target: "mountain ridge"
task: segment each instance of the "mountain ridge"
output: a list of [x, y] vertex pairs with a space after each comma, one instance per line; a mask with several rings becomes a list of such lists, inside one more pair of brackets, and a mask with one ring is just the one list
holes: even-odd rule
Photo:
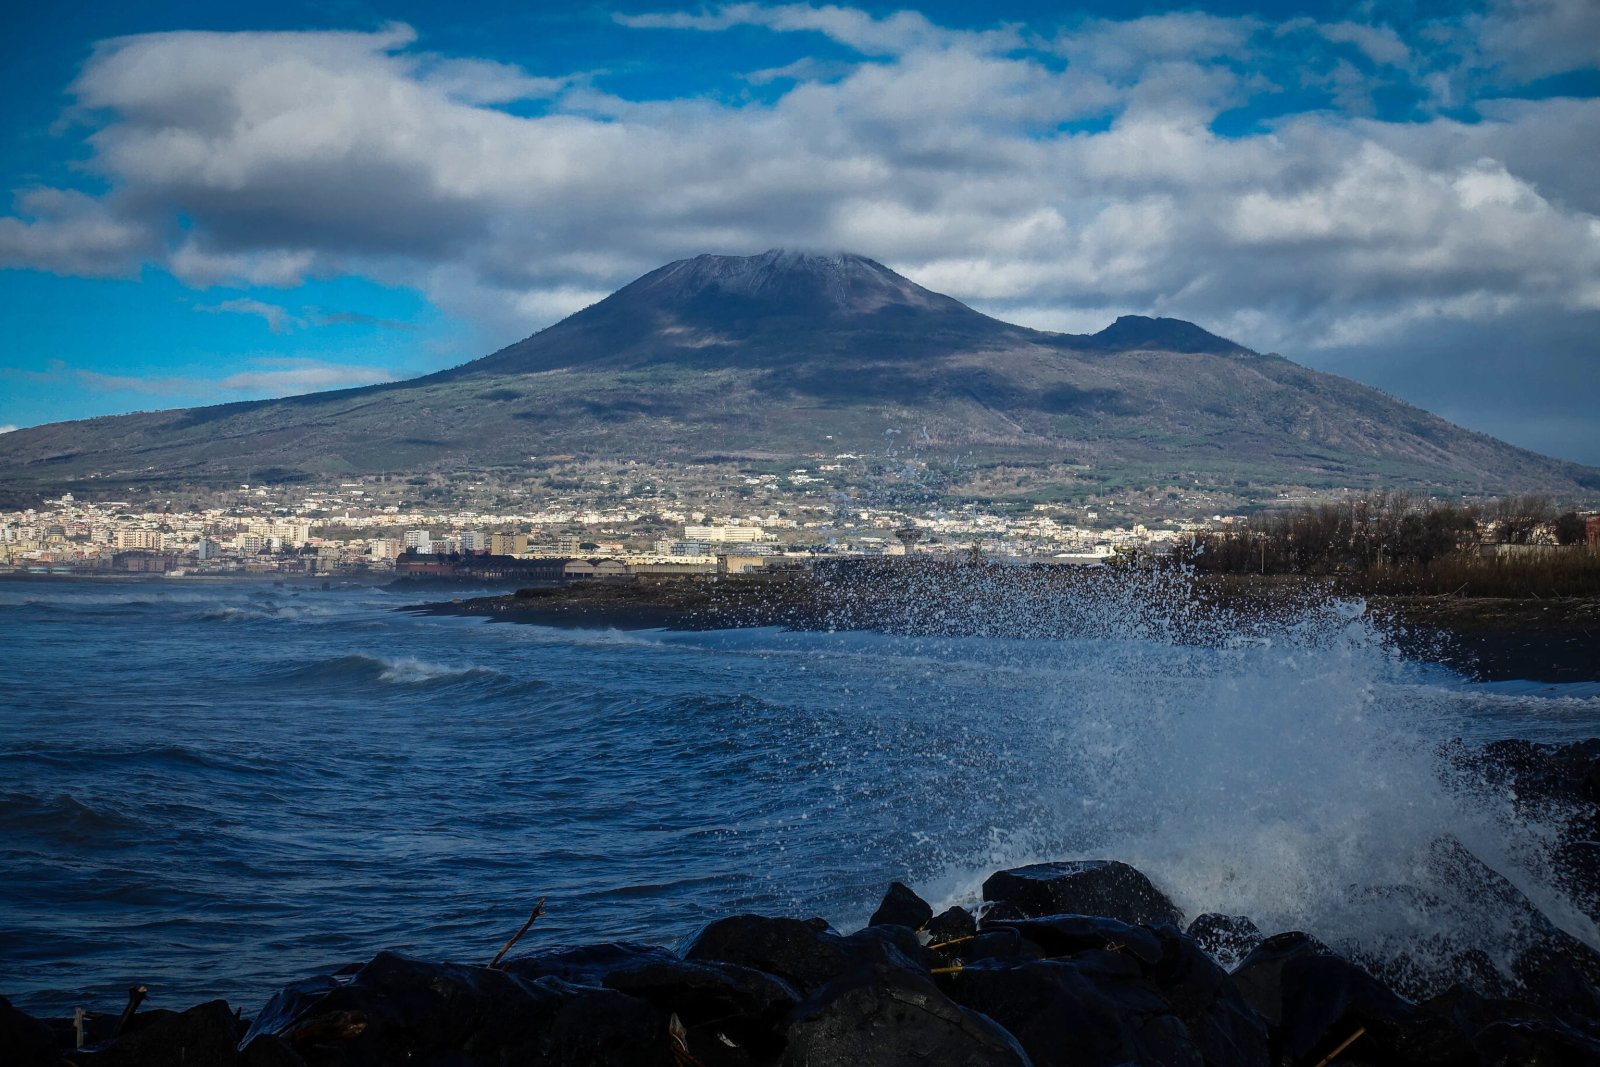
[[1459, 427], [1370, 387], [1252, 350], [1183, 320], [1126, 315], [1094, 335], [1057, 334], [1007, 323], [919, 285], [863, 255], [772, 250], [753, 257], [699, 256], [666, 264], [569, 317], [485, 357], [417, 379], [292, 397], [50, 424], [4, 435], [0, 479], [27, 488], [261, 480], [262, 471], [300, 479], [396, 471], [519, 470], [554, 454], [678, 461], [714, 452], [793, 456], [830, 451], [878, 454], [914, 437], [928, 455], [964, 456], [967, 463], [1025, 463], [1084, 468], [1116, 481], [1385, 486], [1451, 491], [1539, 489], [1562, 492], [1600, 489], [1600, 470], [1546, 457]]

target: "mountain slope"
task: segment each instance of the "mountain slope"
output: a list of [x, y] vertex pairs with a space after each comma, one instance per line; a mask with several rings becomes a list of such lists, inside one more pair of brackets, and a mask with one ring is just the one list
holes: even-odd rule
[[102, 418], [26, 429], [0, 437], [0, 480], [13, 488], [105, 488], [134, 483], [254, 481], [381, 472], [517, 468], [553, 454], [668, 460], [715, 454], [883, 453], [887, 442], [969, 462], [1074, 463], [1142, 483], [1249, 480], [1274, 483], [1482, 490], [1600, 488], [1600, 471], [1544, 457], [1458, 427], [1369, 387], [1252, 351], [1179, 320], [1125, 316], [1097, 335], [1077, 336], [1036, 331], [990, 318], [859, 256], [774, 252], [752, 257], [702, 256], [661, 267], [579, 313], [485, 358], [413, 381], [274, 400]]

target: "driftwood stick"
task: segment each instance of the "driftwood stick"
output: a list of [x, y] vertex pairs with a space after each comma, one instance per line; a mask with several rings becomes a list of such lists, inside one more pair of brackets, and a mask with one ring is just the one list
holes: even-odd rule
[[1365, 1026], [1360, 1026], [1354, 1033], [1335, 1048], [1325, 1057], [1317, 1063], [1315, 1067], [1326, 1067], [1333, 1062], [1336, 1057], [1367, 1032]]
[[125, 1028], [132, 1019], [138, 1008], [148, 994], [148, 988], [143, 984], [129, 987], [128, 992], [128, 1001], [122, 1014], [115, 1026], [111, 1036], [114, 1038], [121, 1035]]
[[935, 950], [975, 940], [977, 935], [959, 937], [942, 942], [931, 944], [925, 946], [931, 950]]
[[542, 896], [535, 906], [527, 921], [523, 925], [506, 943], [488, 965], [491, 970], [497, 968], [507, 954], [528, 930], [543, 912], [546, 898]]

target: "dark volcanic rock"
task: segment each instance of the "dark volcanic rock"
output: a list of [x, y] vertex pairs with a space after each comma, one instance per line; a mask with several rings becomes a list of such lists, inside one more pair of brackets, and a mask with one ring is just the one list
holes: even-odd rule
[[1187, 934], [1224, 966], [1232, 966], [1262, 942], [1264, 936], [1254, 922], [1245, 916], [1230, 916], [1217, 913], [1203, 913], [1188, 926]]
[[905, 926], [915, 930], [923, 928], [933, 917], [933, 908], [906, 885], [897, 881], [892, 883], [883, 900], [869, 921], [869, 926], [892, 924]]
[[683, 953], [686, 960], [724, 962], [752, 968], [783, 978], [806, 996], [833, 979], [863, 967], [879, 964], [915, 972], [922, 968], [893, 942], [896, 935], [874, 936], [874, 930], [893, 931], [896, 927], [871, 928], [847, 939], [830, 930], [822, 919], [802, 920], [745, 915], [715, 921], [700, 932]]
[[54, 1033], [48, 1025], [14, 1007], [7, 998], [0, 997], [0, 1048], [11, 1061], [21, 1065], [53, 1065], [61, 1062]]
[[1081, 860], [1039, 864], [998, 872], [984, 882], [983, 898], [997, 904], [988, 914], [996, 918], [1038, 918], [1052, 915], [1071, 914], [1104, 916], [1130, 923], [1181, 923], [1182, 913], [1135, 868], [1116, 860]]
[[87, 1053], [75, 1052], [72, 1057], [76, 1062], [104, 1067], [168, 1067], [173, 1064], [230, 1067], [239, 1061], [236, 1046], [241, 1034], [237, 1016], [224, 1001], [216, 1000], [179, 1012], [160, 1010], [147, 1011], [134, 1016], [125, 1033]]
[[1020, 962], [994, 959], [975, 961], [945, 982], [953, 1000], [994, 1020], [1014, 1035], [1037, 1067], [1115, 1065], [1133, 1062], [1199, 1066], [1203, 1061], [1184, 1024], [1170, 1012], [1168, 1004], [1135, 961], [1115, 953], [1090, 952], [1069, 961], [1043, 960]]
[[513, 960], [506, 965], [507, 971], [523, 979], [554, 977], [571, 982], [611, 989], [645, 1001], [678, 1020], [690, 1053], [705, 1064], [760, 1062], [779, 1054], [784, 1020], [801, 999], [792, 985], [776, 977], [750, 968], [722, 962], [684, 960], [664, 948], [626, 943], [616, 943], [564, 949]]
[[1394, 993], [1367, 972], [1303, 933], [1286, 933], [1269, 938], [1251, 952], [1231, 976], [1247, 1002], [1269, 1023], [1274, 1057], [1293, 1062], [1316, 1062], [1354, 1036], [1361, 1048], [1351, 1045], [1349, 1060], [1412, 1064], [1459, 1062], [1468, 1051], [1460, 1036], [1438, 1018]]
[[932, 944], [939, 944], [974, 936], [977, 932], [977, 923], [970, 911], [960, 907], [951, 907], [933, 918], [927, 925], [926, 930]]
[[687, 1050], [703, 1067], [768, 1062], [782, 1051], [783, 1021], [800, 1000], [792, 986], [775, 976], [736, 965], [705, 961], [687, 961], [675, 959], [642, 963], [612, 972], [605, 979], [606, 987], [645, 1000], [678, 1021]]
[[1247, 1002], [1229, 976], [1195, 940], [1170, 926], [1159, 926], [1150, 931], [1159, 942], [1162, 951], [1150, 974], [1175, 1015], [1184, 1022], [1205, 1062], [1210, 1065], [1266, 1066], [1268, 1059], [1268, 1035], [1265, 1022]]
[[319, 996], [297, 991], [293, 1013], [271, 1005], [247, 1036], [247, 1041], [265, 1033], [279, 1037], [310, 1065], [335, 1064], [365, 1067], [407, 1062], [429, 1062], [468, 1065], [531, 1061], [643, 1067], [672, 1064], [666, 1016], [646, 1001], [611, 990], [579, 986], [551, 976], [530, 981], [490, 968], [417, 961], [392, 953], [381, 953], [346, 982], [340, 982]]
[[1593, 1023], [1600, 1023], [1600, 953], [1554, 925], [1519, 889], [1453, 838], [1441, 838], [1430, 848], [1429, 863], [1435, 877], [1473, 901], [1502, 927], [1501, 933], [1512, 956], [1509, 970], [1520, 985], [1518, 994], [1532, 1002], [1563, 1013], [1573, 1013]]
[[1151, 930], [1112, 919], [1085, 915], [1074, 914], [1053, 916], [1035, 919], [1003, 920], [985, 923], [985, 931], [1012, 930], [1038, 946], [1046, 957], [1065, 956], [1088, 950], [1101, 950], [1127, 953], [1149, 967], [1162, 957], [1162, 942]]
[[962, 1008], [939, 991], [929, 980], [901, 970], [879, 966], [861, 970], [823, 985], [794, 1013], [788, 1031], [788, 1044], [782, 1063], [796, 1067], [831, 1067], [850, 1063], [879, 1067], [920, 1067], [934, 1064], [952, 1067], [1027, 1067], [1029, 1059], [1012, 1036], [985, 1016]]
[[527, 981], [548, 977], [555, 977], [571, 983], [598, 987], [604, 984], [606, 976], [619, 970], [652, 962], [674, 961], [678, 958], [669, 951], [660, 947], [630, 942], [610, 942], [562, 948], [508, 960], [502, 965], [505, 972]]

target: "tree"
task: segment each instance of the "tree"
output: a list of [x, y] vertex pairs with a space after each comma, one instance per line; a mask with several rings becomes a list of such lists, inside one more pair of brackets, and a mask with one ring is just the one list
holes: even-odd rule
[[1575, 511], [1569, 511], [1558, 516], [1554, 522], [1554, 532], [1559, 545], [1571, 545], [1583, 543], [1586, 538], [1586, 520]]
[[1498, 525], [1501, 542], [1511, 544], [1527, 544], [1540, 527], [1551, 521], [1553, 514], [1553, 508], [1549, 499], [1543, 495], [1528, 494], [1504, 498], [1496, 502], [1493, 515]]

